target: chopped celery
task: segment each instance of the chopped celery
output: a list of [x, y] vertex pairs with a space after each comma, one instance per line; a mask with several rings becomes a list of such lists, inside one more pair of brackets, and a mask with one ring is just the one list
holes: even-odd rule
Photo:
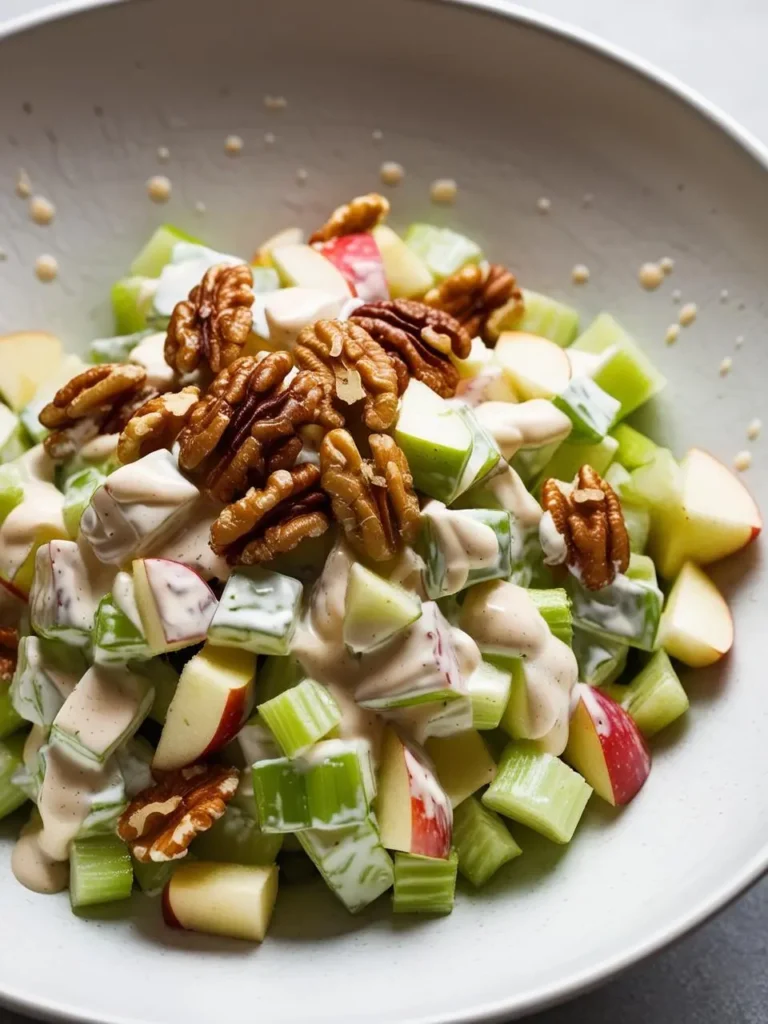
[[536, 449], [522, 449], [516, 453], [510, 461], [511, 466], [525, 485], [533, 490], [534, 483], [540, 476], [545, 467], [551, 462], [562, 443], [560, 440]]
[[399, 852], [395, 853], [393, 904], [394, 913], [424, 913], [447, 914], [452, 912], [454, 901], [458, 859], [455, 850], [447, 859], [437, 858]]
[[509, 697], [500, 722], [500, 728], [509, 736], [514, 739], [524, 739], [529, 737], [531, 732], [531, 721], [528, 697], [528, 689], [523, 660], [518, 657], [504, 657], [488, 656], [488, 660], [501, 670], [510, 672], [510, 684]]
[[310, 827], [311, 822], [304, 775], [297, 766], [286, 758], [258, 761], [252, 767], [254, 796], [257, 804], [260, 824], [264, 831], [270, 833], [296, 832]]
[[63, 517], [66, 528], [71, 538], [76, 539], [79, 529], [80, 519], [94, 492], [106, 480], [106, 476], [94, 467], [89, 467], [71, 476], [67, 481], [64, 493]]
[[159, 896], [169, 881], [179, 861], [150, 862], [146, 863], [133, 859], [132, 864], [133, 873], [137, 883], [144, 894], [153, 897]]
[[643, 508], [627, 503], [622, 506], [625, 524], [629, 538], [631, 551], [635, 553], [643, 553], [648, 543], [651, 524], [651, 515], [648, 509]]
[[[226, 758], [239, 767], [250, 767], [257, 761], [277, 759], [281, 757], [281, 752], [271, 732], [261, 720], [258, 714], [254, 714], [239, 731], [237, 735], [227, 746], [224, 751]], [[254, 816], [258, 816], [254, 809]]]
[[20, 638], [17, 664], [11, 687], [11, 695], [15, 709], [22, 717], [33, 724], [47, 728], [52, 724], [62, 705], [86, 670], [87, 662], [83, 652], [59, 641], [29, 636]]
[[88, 356], [90, 363], [99, 364], [117, 362], [127, 362], [130, 354], [139, 344], [145, 338], [152, 332], [148, 330], [143, 330], [128, 334], [123, 334], [111, 337], [95, 339], [89, 344]]
[[626, 423], [620, 423], [610, 431], [617, 441], [619, 446], [616, 455], [616, 461], [630, 471], [653, 461], [658, 446], [646, 436]]
[[418, 596], [376, 574], [356, 561], [351, 568], [346, 590], [343, 635], [345, 646], [354, 653], [362, 653], [376, 649], [417, 620], [422, 613], [421, 601]]
[[562, 761], [548, 753], [538, 752], [532, 743], [516, 742], [508, 744], [503, 753], [496, 779], [481, 799], [484, 805], [533, 829], [555, 842], [563, 844], [570, 841], [593, 789], [581, 776]]
[[518, 857], [523, 852], [510, 834], [501, 818], [493, 811], [485, 807], [474, 797], [469, 797], [454, 810], [453, 838], [458, 859], [458, 869], [476, 888], [484, 885], [502, 865]]
[[403, 240], [424, 262], [437, 280], [441, 280], [455, 273], [468, 263], [480, 263], [484, 256], [478, 245], [468, 238], [452, 230], [425, 223], [414, 223], [406, 230]]
[[619, 418], [624, 418], [660, 391], [666, 384], [666, 380], [628, 334], [613, 317], [606, 313], [601, 313], [573, 344], [574, 349], [601, 355], [601, 362], [593, 376], [596, 383], [621, 403]]
[[134, 660], [144, 660], [151, 657], [151, 653], [143, 634], [134, 623], [118, 606], [112, 594], [107, 594], [100, 602], [97, 608], [92, 636], [93, 652], [93, 660], [100, 664], [122, 664]]
[[425, 749], [434, 765], [439, 782], [454, 808], [478, 790], [492, 782], [496, 774], [496, 765], [479, 733], [472, 729], [451, 736], [433, 737], [427, 740]]
[[619, 443], [611, 435], [606, 435], [598, 444], [579, 444], [568, 440], [561, 443], [549, 461], [540, 473], [533, 490], [538, 490], [542, 482], [550, 477], [567, 482], [572, 481], [581, 467], [586, 464], [591, 465], [600, 476], [605, 473], [613, 459]]
[[16, 733], [0, 742], [0, 820], [24, 804], [28, 798], [26, 792], [12, 781], [14, 774], [23, 767], [23, 750], [26, 737], [23, 733]]
[[635, 553], [631, 553], [629, 563], [626, 572], [626, 576], [630, 579], [642, 581], [656, 586], [657, 582], [657, 577], [656, 568], [652, 558], [646, 555]]
[[157, 228], [148, 241], [132, 262], [130, 269], [132, 275], [147, 277], [157, 277], [163, 268], [171, 259], [174, 247], [179, 242], [187, 242], [195, 244], [202, 244], [197, 238], [170, 224], [166, 224]]
[[0, 524], [4, 521], [11, 512], [24, 500], [24, 483], [21, 471], [15, 464], [0, 465]]
[[303, 589], [302, 584], [291, 577], [257, 567], [252, 569], [237, 569], [228, 579], [218, 606], [208, 629], [208, 638], [212, 644], [242, 648], [248, 651], [272, 655], [287, 655], [298, 619]]
[[78, 544], [71, 540], [51, 540], [36, 551], [34, 579], [30, 597], [30, 619], [34, 631], [47, 639], [57, 639], [74, 646], [85, 647], [90, 641], [97, 605], [83, 553]]
[[593, 634], [576, 626], [573, 631], [573, 651], [577, 661], [580, 680], [594, 686], [602, 686], [614, 682], [622, 673], [626, 665], [629, 648], [626, 644]]
[[582, 442], [592, 444], [599, 443], [605, 436], [619, 411], [620, 403], [596, 384], [591, 378], [582, 376], [571, 379], [565, 389], [553, 398], [553, 404], [567, 415], [571, 421], [573, 428], [570, 438], [573, 443]]
[[168, 711], [178, 686], [179, 678], [179, 672], [162, 656], [130, 664], [132, 670], [148, 679], [154, 689], [154, 698], [149, 714], [151, 719], [161, 725], [165, 723]]
[[551, 633], [567, 645], [571, 647], [573, 638], [571, 602], [564, 588], [554, 588], [552, 589], [530, 589], [526, 592], [549, 627]]
[[568, 580], [568, 589], [573, 605], [574, 624], [599, 636], [648, 651], [654, 650], [663, 601], [663, 595], [654, 580], [618, 574], [612, 584], [597, 590], [588, 590], [571, 574]]
[[115, 328], [119, 336], [133, 335], [146, 330], [148, 325], [148, 313], [151, 307], [156, 282], [151, 278], [140, 276], [133, 276], [120, 279], [112, 286], [111, 299]]
[[515, 331], [527, 333], [548, 339], [561, 347], [569, 346], [578, 332], [579, 314], [575, 309], [548, 296], [524, 289], [522, 309], [518, 303], [512, 305], [508, 304], [493, 312], [489, 318], [487, 328], [489, 337], [496, 338], [502, 331]]
[[606, 693], [629, 713], [644, 736], [651, 737], [688, 711], [689, 700], [665, 650], [661, 649], [654, 653], [643, 669], [627, 684], [614, 684], [603, 688]]
[[430, 501], [422, 508], [422, 525], [419, 547], [425, 563], [424, 582], [427, 595], [433, 599], [444, 597], [484, 581], [499, 578], [508, 578], [512, 570], [511, 551], [511, 517], [507, 511], [492, 509], [448, 509], [439, 501]]
[[76, 840], [72, 845], [70, 853], [70, 898], [73, 909], [130, 898], [133, 882], [133, 870], [130, 852], [124, 843], [114, 835]]
[[221, 818], [208, 830], [200, 834], [192, 844], [191, 852], [202, 860], [253, 865], [270, 865], [275, 861], [283, 842], [283, 836], [278, 833], [266, 833], [261, 830], [256, 820], [237, 806], [230, 804]]
[[328, 886], [351, 913], [361, 910], [393, 885], [394, 877], [392, 860], [382, 845], [375, 819], [370, 816], [358, 824], [333, 830], [310, 829], [297, 833], [297, 837], [303, 848], [320, 872]]
[[498, 728], [509, 698], [512, 679], [511, 670], [496, 665], [483, 659], [478, 667], [468, 680], [467, 687], [472, 707], [472, 720], [474, 728], [480, 730], [489, 730]]
[[15, 708], [12, 697], [11, 683], [8, 680], [0, 679], [0, 740], [14, 733], [25, 724], [25, 721]]
[[302, 667], [296, 659], [290, 656], [267, 656], [261, 664], [258, 671], [256, 684], [257, 704], [263, 703], [276, 697], [300, 683], [305, 677]]
[[292, 757], [302, 754], [339, 724], [342, 716], [338, 706], [328, 690], [320, 684], [310, 679], [306, 679], [297, 685], [258, 706], [259, 715], [274, 735], [280, 747], [287, 756]]
[[23, 426], [20, 421], [18, 416], [0, 401], [0, 464], [5, 464], [13, 461], [23, 454], [30, 446], [30, 441]]

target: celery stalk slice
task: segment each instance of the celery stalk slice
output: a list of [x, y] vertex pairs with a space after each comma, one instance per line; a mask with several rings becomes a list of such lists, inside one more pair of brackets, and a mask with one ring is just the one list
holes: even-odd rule
[[622, 673], [626, 664], [629, 648], [625, 643], [599, 636], [575, 626], [573, 633], [573, 650], [579, 669], [579, 680], [594, 686], [602, 686], [614, 682]]
[[571, 602], [565, 589], [561, 588], [551, 589], [529, 589], [528, 594], [540, 614], [544, 619], [552, 634], [568, 646], [572, 645], [573, 634], [572, 621]]
[[336, 702], [325, 687], [311, 679], [306, 680], [258, 706], [258, 713], [263, 721], [273, 733], [281, 749], [289, 757], [300, 755], [337, 726], [341, 719], [341, 713]]
[[629, 713], [644, 736], [651, 737], [683, 715], [689, 709], [689, 700], [666, 652], [661, 649], [654, 653], [642, 670], [627, 684], [614, 684], [603, 687], [604, 691]]
[[0, 820], [24, 804], [28, 798], [26, 793], [11, 780], [14, 774], [23, 767], [23, 749], [26, 736], [22, 733], [17, 733], [0, 742]]
[[1, 740], [13, 734], [25, 724], [25, 721], [14, 706], [11, 689], [11, 683], [0, 679], [0, 740]]
[[454, 821], [453, 840], [458, 858], [458, 869], [476, 888], [484, 885], [502, 865], [521, 855], [522, 851], [509, 832], [499, 815], [485, 807], [472, 795], [454, 810]]
[[469, 696], [472, 706], [472, 718], [474, 728], [480, 730], [490, 730], [498, 727], [509, 699], [512, 680], [511, 670], [482, 659], [479, 666], [469, 678], [467, 685]]
[[133, 882], [133, 870], [131, 856], [125, 844], [114, 835], [76, 840], [72, 845], [70, 855], [70, 900], [73, 909], [130, 898]]
[[458, 862], [457, 854], [454, 850], [448, 859], [435, 858], [399, 852], [395, 854], [393, 908], [395, 913], [422, 913], [449, 914], [453, 910]]
[[394, 872], [391, 858], [382, 845], [375, 820], [371, 815], [361, 823], [346, 827], [327, 831], [311, 829], [298, 833], [297, 837], [303, 848], [320, 872], [328, 886], [351, 913], [357, 913], [393, 885]]

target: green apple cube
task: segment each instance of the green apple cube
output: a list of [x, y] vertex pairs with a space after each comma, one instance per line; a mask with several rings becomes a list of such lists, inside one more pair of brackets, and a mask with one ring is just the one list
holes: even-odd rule
[[291, 577], [256, 567], [252, 569], [239, 569], [232, 573], [226, 584], [220, 601], [208, 630], [208, 639], [215, 645], [238, 647], [253, 652], [272, 655], [287, 655], [299, 617], [303, 588], [301, 583]]
[[509, 668], [483, 659], [478, 667], [468, 679], [467, 686], [472, 707], [472, 726], [478, 730], [491, 730], [499, 726], [510, 696], [512, 681], [512, 673]]
[[124, 664], [130, 661], [142, 661], [152, 657], [144, 634], [134, 621], [119, 607], [111, 593], [101, 599], [96, 612], [92, 637], [93, 651], [93, 660], [99, 664]]
[[581, 467], [586, 464], [592, 466], [599, 475], [603, 476], [614, 458], [619, 443], [611, 436], [607, 434], [603, 439], [595, 444], [581, 444], [568, 440], [561, 443], [549, 461], [539, 473], [534, 490], [538, 491], [543, 481], [551, 477], [567, 482], [573, 480]]
[[379, 647], [417, 620], [422, 613], [421, 601], [418, 596], [387, 580], [357, 562], [352, 565], [347, 584], [343, 629], [343, 640], [348, 649], [354, 653], [369, 652]]
[[665, 387], [666, 381], [633, 339], [609, 313], [601, 313], [573, 344], [575, 350], [602, 355], [601, 363], [594, 374], [595, 383], [621, 403], [621, 407], [618, 418], [623, 419]]
[[651, 737], [684, 714], [689, 709], [689, 700], [666, 652], [662, 648], [654, 653], [642, 670], [628, 684], [616, 684], [604, 686], [603, 691], [625, 709], [633, 719], [644, 736]]
[[218, 862], [268, 866], [274, 863], [283, 843], [283, 836], [278, 833], [266, 833], [261, 830], [257, 820], [240, 807], [230, 803], [222, 817], [208, 830], [200, 834], [193, 843], [190, 849], [191, 854], [203, 860]]
[[317, 868], [330, 889], [351, 913], [356, 913], [366, 907], [393, 885], [394, 871], [391, 857], [383, 847], [374, 817], [371, 815], [362, 822], [343, 828], [332, 830], [310, 829], [297, 833], [298, 841]]
[[457, 854], [454, 850], [447, 859], [430, 857], [400, 852], [395, 853], [393, 908], [394, 913], [418, 913], [449, 914], [453, 910], [458, 863]]
[[599, 636], [575, 626], [573, 632], [573, 641], [572, 646], [579, 670], [579, 680], [593, 686], [602, 686], [614, 682], [622, 673], [626, 665], [629, 648], [627, 644]]
[[307, 676], [297, 659], [290, 656], [268, 656], [260, 664], [256, 683], [257, 691], [257, 704], [268, 701], [300, 683]]
[[25, 636], [20, 639], [17, 664], [11, 686], [11, 699], [18, 714], [26, 720], [41, 727], [50, 727], [64, 702], [87, 669], [87, 663], [82, 650], [54, 640], [48, 640], [34, 636]]
[[403, 396], [395, 431], [395, 439], [407, 458], [416, 489], [448, 504], [459, 492], [473, 448], [473, 435], [459, 411], [421, 382], [412, 378]]
[[511, 570], [511, 518], [509, 512], [492, 509], [450, 509], [438, 501], [429, 501], [422, 510], [422, 525], [419, 546], [425, 563], [424, 581], [427, 594], [432, 600], [451, 595], [483, 581], [509, 577]]
[[307, 751], [311, 746], [338, 726], [341, 719], [341, 713], [336, 702], [325, 687], [311, 679], [306, 679], [297, 685], [258, 706], [259, 716], [273, 734], [283, 753], [290, 757], [295, 757]]
[[631, 551], [638, 553], [643, 553], [647, 546], [650, 534], [651, 524], [651, 515], [649, 510], [629, 504], [623, 504], [623, 511], [625, 524], [629, 538]]
[[483, 481], [500, 463], [502, 459], [502, 455], [498, 445], [488, 430], [481, 425], [474, 411], [467, 405], [462, 403], [455, 406], [460, 416], [470, 430], [472, 437], [472, 451], [459, 484], [457, 493], [461, 494]]
[[578, 332], [579, 316], [577, 310], [548, 296], [525, 289], [522, 292], [523, 299], [522, 308], [520, 303], [508, 304], [493, 312], [489, 318], [487, 328], [490, 337], [495, 338], [505, 331], [515, 331], [535, 335], [549, 340], [562, 347], [570, 345]]
[[134, 735], [151, 708], [155, 692], [147, 678], [124, 669], [95, 665], [84, 674], [55, 717], [51, 732], [51, 741], [65, 748], [71, 755], [90, 765], [102, 765], [127, 740]]
[[447, 228], [441, 228], [434, 225], [419, 222], [409, 226], [404, 235], [404, 241], [424, 262], [437, 280], [442, 280], [455, 273], [467, 264], [480, 263], [483, 259], [483, 253], [477, 244], [467, 237]]
[[157, 278], [163, 269], [171, 260], [176, 245], [180, 242], [185, 242], [200, 245], [200, 241], [186, 232], [169, 224], [165, 224], [156, 229], [148, 241], [135, 258], [130, 267], [130, 274], [138, 276]]
[[652, 460], [631, 472], [630, 479], [622, 488], [622, 499], [650, 508], [654, 512], [664, 513], [678, 508], [681, 502], [682, 476], [680, 467], [669, 449], [658, 447]]
[[88, 359], [91, 363], [96, 364], [119, 362], [127, 362], [130, 354], [143, 340], [152, 333], [148, 330], [141, 330], [130, 334], [123, 334], [111, 337], [95, 339], [90, 344], [88, 350]]
[[35, 573], [30, 598], [30, 617], [33, 628], [39, 635], [49, 639], [57, 639], [74, 646], [85, 646], [90, 642], [98, 600], [93, 591], [88, 569], [78, 544], [69, 540], [53, 540], [38, 548], [35, 558]]
[[658, 446], [645, 435], [626, 423], [620, 423], [610, 431], [617, 441], [619, 446], [616, 453], [616, 461], [629, 471], [636, 469], [653, 461]]
[[519, 856], [523, 852], [510, 834], [502, 819], [493, 811], [487, 808], [472, 795], [454, 810], [453, 841], [458, 859], [458, 871], [476, 887], [481, 887], [505, 864]]
[[14, 776], [23, 766], [23, 750], [26, 737], [21, 733], [17, 733], [0, 742], [0, 820], [19, 808], [27, 801], [28, 797], [26, 792], [12, 781]]
[[571, 839], [593, 790], [581, 776], [557, 757], [538, 750], [534, 744], [527, 742], [514, 742], [507, 745], [502, 755], [496, 778], [482, 797], [482, 803], [488, 808], [531, 828], [557, 843], [567, 844]]
[[594, 444], [600, 442], [608, 432], [620, 409], [620, 403], [596, 384], [590, 377], [572, 377], [565, 390], [553, 398], [553, 404], [567, 415], [573, 424], [573, 429], [570, 440], [575, 443], [581, 442]]
[[94, 492], [106, 480], [106, 476], [94, 467], [88, 467], [68, 478], [64, 493], [63, 517], [65, 525], [71, 538], [76, 540], [83, 511], [87, 507]]
[[387, 225], [381, 224], [373, 228], [372, 234], [381, 255], [388, 287], [392, 298], [420, 298], [434, 283], [434, 275], [423, 259]]
[[10, 463], [17, 459], [30, 448], [30, 440], [25, 429], [18, 416], [5, 405], [0, 402], [0, 465]]
[[0, 524], [4, 521], [11, 512], [24, 500], [24, 480], [20, 470], [15, 464], [0, 465]]
[[147, 330], [153, 297], [157, 282], [154, 278], [142, 276], [132, 276], [118, 280], [111, 288], [111, 300], [115, 329], [118, 336], [132, 336]]
[[567, 587], [572, 602], [574, 623], [598, 636], [647, 651], [653, 651], [657, 648], [656, 638], [664, 599], [661, 591], [653, 581], [618, 574], [612, 584], [597, 590], [587, 590], [573, 574], [569, 576]]

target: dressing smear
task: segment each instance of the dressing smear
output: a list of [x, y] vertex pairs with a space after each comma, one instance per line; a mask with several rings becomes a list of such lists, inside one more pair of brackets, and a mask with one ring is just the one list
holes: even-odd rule
[[570, 419], [547, 399], [534, 399], [517, 404], [503, 401], [483, 402], [475, 408], [475, 414], [481, 424], [491, 435], [498, 445], [504, 458], [510, 460], [520, 449], [541, 448], [567, 437], [573, 428]]
[[422, 510], [422, 516], [430, 521], [445, 562], [445, 574], [444, 581], [445, 593], [454, 594], [465, 588], [471, 570], [485, 569], [494, 565], [498, 559], [499, 547], [496, 534], [490, 526], [468, 516], [450, 510], [441, 502], [432, 499]]

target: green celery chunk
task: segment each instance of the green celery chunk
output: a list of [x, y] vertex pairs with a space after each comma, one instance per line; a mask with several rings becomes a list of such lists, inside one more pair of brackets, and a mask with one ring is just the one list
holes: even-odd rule
[[552, 477], [567, 482], [572, 481], [581, 467], [586, 464], [592, 466], [599, 475], [603, 476], [614, 458], [618, 444], [613, 437], [607, 435], [596, 444], [580, 444], [567, 440], [560, 444], [549, 461], [540, 472], [532, 491], [538, 491], [543, 481]]
[[17, 785], [11, 779], [18, 770], [23, 768], [23, 750], [26, 737], [23, 733], [16, 733], [0, 742], [0, 819], [4, 818], [24, 804], [28, 798], [27, 794]]
[[151, 278], [143, 276], [131, 276], [119, 280], [112, 286], [111, 299], [115, 328], [119, 336], [135, 335], [146, 330], [148, 326], [148, 316], [151, 309], [153, 295], [157, 282]]
[[273, 699], [299, 683], [305, 678], [305, 673], [297, 660], [290, 656], [267, 656], [260, 665], [256, 681], [257, 705]]
[[553, 404], [568, 416], [573, 426], [570, 440], [575, 443], [582, 442], [592, 444], [598, 443], [604, 438], [620, 409], [620, 403], [601, 388], [589, 377], [577, 377], [571, 379], [562, 393], [553, 397]]
[[363, 822], [342, 828], [331, 830], [310, 829], [297, 833], [297, 839], [317, 868], [330, 889], [351, 913], [355, 913], [367, 906], [393, 885], [394, 872], [391, 858], [382, 845], [375, 820], [371, 814]]
[[73, 909], [130, 898], [133, 882], [133, 870], [130, 852], [124, 843], [114, 835], [74, 840], [70, 853], [70, 900]]
[[0, 465], [12, 462], [30, 448], [30, 440], [18, 416], [5, 405], [0, 402]]
[[[113, 758], [109, 763], [110, 770], [101, 789], [88, 795], [88, 813], [77, 833], [77, 839], [108, 835], [114, 835], [119, 817], [127, 806], [127, 801], [125, 780], [117, 758]], [[151, 785], [153, 781], [146, 763], [144, 773], [145, 777], [144, 786]], [[39, 755], [42, 762], [43, 776], [45, 771], [47, 747], [43, 747]]]
[[[145, 895], [153, 897], [160, 895], [169, 881], [179, 861], [151, 862], [146, 863], [133, 859], [132, 864], [133, 873], [138, 886]], [[188, 857], [193, 856], [188, 853]]]
[[620, 423], [610, 431], [617, 441], [619, 446], [616, 455], [616, 461], [629, 471], [636, 469], [653, 461], [658, 446], [646, 436], [626, 423]]
[[528, 589], [528, 595], [547, 624], [552, 634], [568, 646], [572, 645], [573, 636], [571, 602], [565, 589], [561, 588], [551, 589]]
[[298, 766], [286, 758], [259, 761], [252, 768], [254, 794], [261, 828], [265, 833], [279, 833], [296, 832], [311, 827], [311, 822], [304, 774]]
[[452, 230], [425, 223], [413, 223], [406, 231], [403, 237], [405, 242], [424, 262], [438, 281], [450, 276], [466, 265], [472, 263], [476, 264], [482, 262], [483, 254], [478, 245], [470, 239]]
[[131, 264], [130, 271], [131, 275], [146, 277], [157, 277], [165, 266], [170, 262], [174, 247], [179, 242], [187, 242], [195, 244], [202, 244], [199, 239], [172, 225], [166, 224], [157, 228]]
[[81, 517], [93, 494], [106, 480], [106, 476], [93, 466], [80, 471], [69, 478], [65, 487], [63, 513], [64, 522], [70, 537], [74, 540], [77, 536]]
[[258, 706], [258, 712], [262, 720], [272, 732], [280, 747], [287, 756], [292, 757], [302, 754], [336, 727], [341, 722], [341, 713], [336, 702], [325, 687], [311, 679], [306, 679], [300, 683]]
[[632, 552], [630, 556], [629, 563], [626, 572], [626, 576], [630, 579], [645, 582], [657, 586], [657, 577], [656, 568], [653, 559], [649, 556]]
[[0, 741], [14, 733], [24, 725], [25, 721], [15, 708], [13, 703], [11, 687], [11, 681], [0, 679]]
[[490, 337], [497, 337], [502, 331], [514, 331], [532, 334], [549, 340], [562, 347], [569, 346], [577, 334], [579, 325], [579, 315], [577, 310], [548, 296], [524, 289], [522, 309], [518, 303], [512, 305], [508, 304], [493, 312], [489, 318], [487, 328]]
[[152, 706], [149, 713], [149, 717], [160, 725], [164, 724], [179, 681], [179, 673], [164, 656], [158, 656], [143, 661], [133, 662], [130, 667], [137, 673], [146, 677], [154, 689], [154, 697]]
[[622, 706], [631, 716], [644, 736], [651, 737], [682, 716], [689, 709], [689, 700], [666, 652], [662, 648], [654, 653], [642, 670], [628, 684], [616, 684], [604, 686], [604, 692]]
[[52, 724], [65, 700], [87, 669], [87, 661], [82, 650], [55, 640], [49, 640], [31, 635], [20, 638], [18, 656], [10, 692], [14, 707], [19, 715], [33, 724], [47, 728]]
[[472, 724], [476, 730], [489, 730], [497, 728], [500, 723], [509, 699], [512, 682], [512, 671], [507, 667], [498, 665], [484, 659], [466, 682], [472, 709]]
[[601, 637], [648, 651], [655, 651], [657, 632], [663, 604], [663, 594], [653, 580], [618, 574], [612, 584], [597, 590], [587, 590], [573, 575], [569, 575], [567, 586], [572, 601], [574, 624]]
[[496, 778], [481, 799], [485, 806], [536, 830], [556, 843], [567, 844], [572, 837], [593, 790], [581, 776], [557, 757], [537, 750], [533, 743], [515, 742], [507, 745], [503, 753]]
[[12, 464], [0, 465], [0, 524], [4, 521], [11, 512], [24, 500], [24, 483], [22, 473], [16, 465]]
[[447, 859], [436, 858], [399, 852], [395, 853], [394, 874], [393, 909], [394, 913], [419, 913], [450, 914], [453, 909], [458, 862], [457, 854], [454, 850]]
[[510, 513], [494, 509], [448, 509], [441, 502], [431, 501], [423, 507], [419, 550], [425, 562], [424, 579], [426, 592], [431, 599], [446, 597], [486, 580], [509, 577], [512, 570], [512, 527]]
[[96, 612], [92, 637], [94, 661], [100, 664], [124, 664], [130, 661], [146, 660], [152, 656], [143, 633], [136, 626], [118, 606], [111, 593], [101, 599]]
[[487, 808], [472, 795], [454, 809], [453, 839], [458, 859], [458, 871], [477, 887], [481, 887], [505, 864], [519, 856], [523, 852], [510, 834], [501, 818], [493, 811]]
[[510, 466], [519, 476], [524, 485], [533, 491], [537, 481], [542, 478], [542, 472], [552, 461], [563, 442], [557, 441], [536, 449], [522, 449], [517, 452], [510, 461]]
[[620, 676], [626, 665], [629, 648], [627, 644], [599, 636], [575, 626], [573, 632], [572, 648], [578, 664], [580, 680], [593, 686], [601, 686], [612, 683]]
[[603, 356], [594, 374], [594, 380], [601, 388], [621, 403], [619, 418], [624, 418], [664, 388], [666, 380], [630, 336], [613, 317], [606, 313], [601, 313], [573, 344], [574, 349]]
[[151, 331], [147, 330], [141, 330], [130, 334], [123, 334], [111, 337], [95, 339], [89, 345], [87, 359], [94, 364], [99, 364], [117, 362], [127, 362], [130, 354]]
[[208, 830], [200, 834], [194, 841], [191, 847], [191, 853], [203, 860], [218, 862], [268, 866], [274, 863], [283, 843], [283, 836], [278, 833], [267, 833], [262, 831], [254, 818], [240, 807], [230, 804], [221, 818]]
[[228, 580], [208, 630], [208, 639], [215, 645], [237, 647], [253, 652], [272, 655], [287, 655], [298, 620], [303, 590], [302, 584], [291, 577], [260, 568], [235, 570]]
[[53, 540], [38, 547], [35, 557], [34, 578], [29, 600], [31, 625], [37, 634], [48, 639], [57, 639], [74, 646], [85, 647], [90, 642], [97, 605], [90, 586], [88, 570], [81, 550], [75, 541], [68, 540]]

